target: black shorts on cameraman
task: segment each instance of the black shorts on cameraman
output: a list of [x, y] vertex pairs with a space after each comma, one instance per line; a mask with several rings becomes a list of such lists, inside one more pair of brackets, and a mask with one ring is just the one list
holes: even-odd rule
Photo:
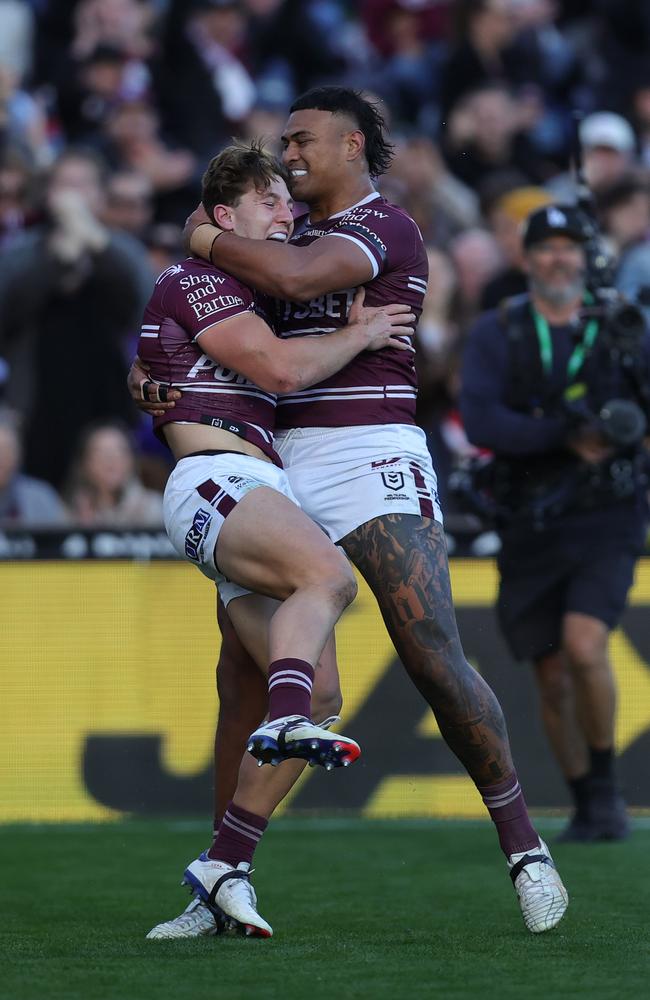
[[602, 621], [610, 631], [617, 627], [625, 608], [637, 561], [643, 550], [646, 531], [644, 512], [633, 502], [602, 509], [566, 515], [537, 532], [521, 526], [501, 532], [502, 547], [497, 560], [500, 576], [497, 610], [502, 632], [515, 659], [533, 661], [558, 650], [561, 646], [563, 616], [569, 612], [584, 614]]

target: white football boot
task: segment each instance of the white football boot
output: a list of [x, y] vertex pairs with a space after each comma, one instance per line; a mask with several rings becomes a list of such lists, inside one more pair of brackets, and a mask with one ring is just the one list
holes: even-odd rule
[[225, 915], [242, 926], [246, 936], [271, 937], [273, 932], [271, 926], [258, 914], [256, 894], [250, 882], [250, 864], [241, 861], [236, 868], [229, 863], [211, 859], [204, 853], [187, 867], [185, 871], [184, 880], [203, 901], [207, 907], [218, 907]]
[[546, 844], [540, 837], [538, 850], [512, 854], [507, 861], [510, 873], [519, 901], [525, 925], [531, 933], [541, 933], [556, 927], [567, 909], [569, 898]]
[[[245, 928], [236, 921], [228, 917], [219, 909], [215, 907], [211, 909], [200, 896], [196, 895], [192, 899], [184, 911], [177, 917], [155, 926], [146, 937], [151, 940], [174, 939], [187, 939], [205, 936], [214, 936], [224, 934], [246, 934]], [[321, 728], [327, 729], [341, 721], [340, 716], [332, 715], [323, 720], [320, 724]], [[182, 885], [187, 884], [188, 880], [184, 878]]]
[[313, 766], [322, 765], [328, 770], [341, 766], [346, 767], [360, 756], [360, 746], [353, 740], [333, 732], [303, 716], [294, 715], [279, 718], [264, 723], [253, 732], [248, 740], [247, 749], [258, 761], [259, 766], [265, 763], [276, 765], [287, 759], [304, 759]]
[[220, 928], [213, 914], [201, 898], [197, 896], [192, 898], [186, 909], [176, 918], [156, 925], [146, 936], [147, 939], [157, 940], [168, 939], [184, 939], [218, 935]]

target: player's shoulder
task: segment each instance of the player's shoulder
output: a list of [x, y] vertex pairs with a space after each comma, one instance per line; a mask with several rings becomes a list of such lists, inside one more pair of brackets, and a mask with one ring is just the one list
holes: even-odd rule
[[196, 298], [214, 294], [234, 296], [243, 299], [248, 305], [253, 299], [253, 292], [249, 287], [223, 270], [201, 259], [194, 257], [189, 257], [168, 267], [156, 279], [155, 289], [166, 302], [173, 301], [178, 295], [183, 296], [191, 302]]
[[341, 222], [346, 231], [366, 234], [366, 238], [381, 248], [384, 262], [390, 269], [407, 268], [409, 274], [425, 277], [428, 270], [425, 246], [418, 226], [405, 209], [388, 201], [383, 196], [379, 195], [355, 207], [343, 216]]
[[415, 237], [422, 239], [418, 226], [405, 209], [388, 201], [378, 193], [377, 197], [372, 198], [365, 202], [353, 207], [341, 215], [341, 223], [359, 221], [390, 232], [408, 233]]

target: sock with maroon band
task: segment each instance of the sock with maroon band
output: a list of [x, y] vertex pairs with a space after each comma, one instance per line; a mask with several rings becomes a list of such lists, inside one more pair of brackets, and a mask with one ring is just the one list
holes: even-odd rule
[[269, 721], [289, 715], [311, 716], [311, 697], [314, 674], [314, 668], [307, 662], [299, 659], [285, 658], [274, 661], [269, 668], [268, 678], [269, 700]]
[[208, 857], [212, 860], [224, 861], [236, 867], [239, 862], [246, 862], [251, 863], [256, 848], [268, 825], [268, 820], [239, 807], [231, 802], [226, 810], [213, 844], [208, 853]]
[[479, 792], [497, 829], [500, 845], [507, 858], [513, 854], [539, 849], [539, 837], [531, 824], [522, 792], [515, 772], [514, 773], [506, 781], [486, 787], [478, 787]]

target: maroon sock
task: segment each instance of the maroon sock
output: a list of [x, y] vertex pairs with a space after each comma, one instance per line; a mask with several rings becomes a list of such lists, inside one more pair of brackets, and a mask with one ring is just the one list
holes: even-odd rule
[[274, 661], [270, 666], [268, 676], [269, 700], [269, 720], [289, 715], [311, 716], [311, 697], [314, 674], [314, 669], [309, 663], [303, 660], [291, 658], [285, 658]]
[[218, 860], [226, 862], [236, 867], [239, 862], [246, 862], [251, 863], [254, 852], [268, 824], [268, 820], [239, 807], [231, 802], [224, 815], [212, 846], [208, 852], [208, 857], [213, 860]]
[[477, 787], [492, 819], [496, 826], [501, 848], [506, 856], [539, 848], [539, 838], [530, 821], [522, 792], [515, 771], [505, 782], [485, 787]]

